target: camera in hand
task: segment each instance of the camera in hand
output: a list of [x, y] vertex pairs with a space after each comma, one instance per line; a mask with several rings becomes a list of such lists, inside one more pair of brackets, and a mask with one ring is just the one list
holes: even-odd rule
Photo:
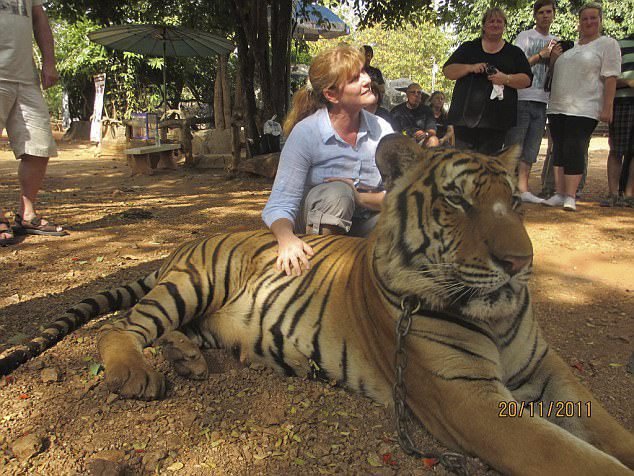
[[487, 63], [486, 65], [485, 72], [488, 75], [492, 75], [497, 73], [498, 71], [498, 69], [494, 66], [490, 64]]
[[570, 40], [560, 40], [556, 43], [562, 48], [562, 52], [564, 52], [574, 47], [574, 42]]

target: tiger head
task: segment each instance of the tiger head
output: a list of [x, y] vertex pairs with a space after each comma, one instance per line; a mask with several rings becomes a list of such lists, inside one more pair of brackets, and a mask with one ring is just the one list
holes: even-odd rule
[[532, 245], [518, 211], [521, 201], [518, 196], [515, 174], [519, 148], [515, 147], [498, 156], [488, 156], [470, 151], [453, 149], [422, 149], [409, 138], [395, 134], [382, 139], [377, 150], [376, 161], [388, 190], [375, 236], [374, 267], [391, 291], [401, 295], [416, 294], [436, 309], [452, 309], [464, 315], [479, 319], [494, 320], [507, 316], [520, 305], [520, 296], [526, 287], [532, 264]]

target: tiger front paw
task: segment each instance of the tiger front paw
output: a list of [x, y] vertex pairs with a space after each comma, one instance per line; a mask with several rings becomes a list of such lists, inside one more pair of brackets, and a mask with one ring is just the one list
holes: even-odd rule
[[123, 398], [130, 398], [144, 400], [154, 400], [162, 398], [165, 395], [166, 387], [165, 377], [161, 373], [154, 370], [142, 360], [141, 354], [137, 362], [131, 363], [116, 362], [106, 366], [105, 373], [105, 381], [109, 390]]
[[142, 353], [142, 347], [133, 335], [119, 329], [106, 328], [98, 340], [98, 349], [105, 367], [105, 383], [110, 391], [119, 395], [123, 398], [131, 398], [145, 400], [159, 399], [165, 395], [166, 385], [164, 376], [160, 373], [155, 371], [146, 361]]

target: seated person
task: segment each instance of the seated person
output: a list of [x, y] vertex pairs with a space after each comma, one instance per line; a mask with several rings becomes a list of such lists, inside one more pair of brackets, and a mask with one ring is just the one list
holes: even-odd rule
[[314, 254], [312, 247], [300, 238], [297, 234], [348, 234], [352, 236], [366, 236], [376, 224], [384, 195], [381, 175], [375, 163], [376, 148], [383, 137], [394, 131], [388, 122], [362, 109], [376, 101], [370, 89], [370, 78], [363, 69], [364, 59], [358, 48], [340, 46], [333, 49], [323, 51], [314, 58], [309, 70], [309, 79], [306, 85], [294, 94], [292, 106], [284, 122], [284, 129], [287, 139], [281, 153], [278, 169], [269, 199], [262, 213], [263, 220], [278, 241], [278, 254], [274, 268], [289, 275], [299, 275], [310, 268], [309, 258]]
[[381, 106], [383, 98], [383, 94], [382, 94], [378, 84], [373, 80], [371, 83], [371, 90], [374, 95], [376, 99], [373, 103], [369, 105], [364, 107], [365, 110], [375, 115], [384, 119], [389, 123], [396, 129], [394, 124], [393, 119], [389, 111]]
[[397, 125], [396, 130], [414, 138], [421, 146], [430, 147], [435, 147], [439, 145], [436, 135], [436, 123], [431, 109], [422, 102], [422, 96], [423, 92], [419, 83], [411, 83], [406, 90], [407, 98], [405, 102], [392, 108], [391, 113], [394, 120], [394, 124]]
[[448, 115], [444, 108], [445, 96], [442, 91], [434, 91], [430, 97], [429, 102], [436, 124], [436, 136], [438, 139], [440, 146], [445, 145], [449, 146], [454, 145], [454, 135], [453, 126], [448, 121]]

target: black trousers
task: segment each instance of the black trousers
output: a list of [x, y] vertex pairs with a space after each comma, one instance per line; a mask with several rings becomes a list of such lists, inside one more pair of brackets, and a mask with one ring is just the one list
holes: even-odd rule
[[563, 167], [565, 175], [580, 175], [584, 173], [584, 169], [585, 155], [587, 154], [591, 135], [598, 123], [597, 120], [585, 117], [564, 115], [565, 114], [549, 114], [548, 117], [550, 131], [553, 143], [553, 162], [554, 166]]

